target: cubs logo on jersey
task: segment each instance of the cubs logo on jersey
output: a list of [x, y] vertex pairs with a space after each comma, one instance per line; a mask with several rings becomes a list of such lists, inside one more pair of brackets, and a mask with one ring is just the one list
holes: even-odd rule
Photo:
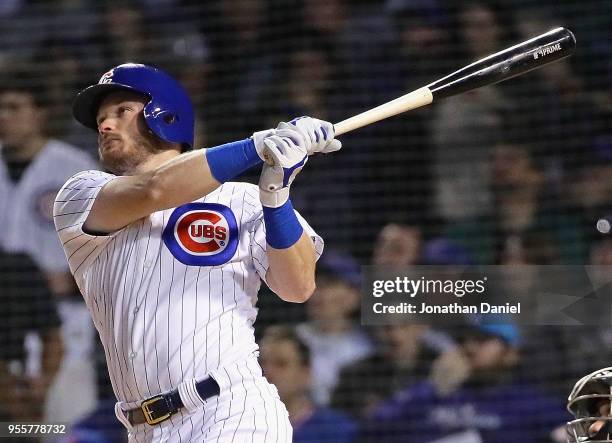
[[235, 216], [229, 207], [215, 203], [191, 203], [178, 207], [173, 211], [163, 232], [163, 242], [176, 259], [187, 265], [198, 266], [215, 266], [225, 263], [231, 259], [236, 251], [238, 244], [238, 230]]

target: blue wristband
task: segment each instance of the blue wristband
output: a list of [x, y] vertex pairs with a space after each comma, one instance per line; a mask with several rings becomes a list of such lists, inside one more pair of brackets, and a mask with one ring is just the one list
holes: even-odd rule
[[206, 149], [205, 153], [209, 168], [213, 176], [218, 182], [223, 183], [236, 177], [250, 168], [259, 165], [263, 163], [257, 152], [253, 140], [250, 138], [239, 141], [225, 144], [211, 148]]
[[288, 248], [297, 242], [300, 238], [303, 232], [303, 228], [298, 220], [290, 200], [287, 200], [281, 207], [274, 208], [263, 206], [263, 211], [264, 221], [266, 228], [266, 240], [269, 245], [276, 249], [284, 249]]

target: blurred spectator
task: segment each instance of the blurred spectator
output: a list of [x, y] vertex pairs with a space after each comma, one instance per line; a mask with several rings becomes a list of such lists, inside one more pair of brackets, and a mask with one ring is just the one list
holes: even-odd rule
[[[491, 208], [491, 198], [489, 185], [488, 159], [491, 147], [496, 140], [496, 134], [501, 130], [502, 124], [498, 109], [507, 100], [499, 86], [490, 86], [469, 92], [458, 97], [452, 97], [435, 107], [431, 130], [434, 154], [435, 203], [438, 215], [448, 221], [457, 221], [483, 214]], [[480, 1], [460, 2], [457, 10], [458, 32], [464, 53], [460, 56], [467, 62], [471, 62], [498, 51], [506, 47], [507, 20], [500, 20], [499, 13], [490, 2]]]
[[[535, 71], [532, 76], [520, 78], [510, 84], [524, 122], [538, 130], [529, 134], [529, 141], [537, 146], [536, 154], [544, 160], [544, 172], [556, 181], [566, 180], [568, 185], [564, 192], [571, 192], [576, 179], [575, 175], [584, 167], [599, 163], [595, 158], [594, 139], [602, 133], [608, 131], [601, 110], [595, 103], [594, 98], [576, 69], [573, 58], [560, 60], [544, 69]], [[564, 20], [560, 19], [557, 12], [548, 8], [530, 7], [516, 11], [519, 39], [523, 40], [564, 24]], [[580, 38], [581, 55], [585, 49], [585, 41]]]
[[46, 108], [46, 133], [53, 137], [60, 137], [69, 144], [81, 147], [88, 153], [97, 157], [97, 136], [90, 131], [86, 131], [72, 116], [71, 109], [67, 104], [73, 102], [75, 91], [80, 89], [83, 79], [88, 73], [99, 72], [106, 68], [99, 65], [104, 63], [100, 49], [90, 49], [88, 45], [82, 45], [68, 39], [52, 38], [44, 42], [44, 47], [39, 50], [33, 62], [33, 68], [43, 77], [47, 86], [48, 96]]
[[90, 55], [94, 56], [96, 52], [95, 48], [91, 48], [95, 31], [99, 23], [99, 16], [95, 12], [96, 1], [92, 0], [68, 0], [26, 1], [2, 0], [0, 9], [7, 7], [6, 11], [0, 11], [0, 60], [5, 56], [9, 58], [28, 59], [35, 55], [46, 42], [52, 39], [58, 39], [80, 45], [90, 46]]
[[554, 428], [566, 421], [566, 413], [560, 403], [540, 393], [537, 387], [515, 380], [515, 368], [519, 361], [519, 350], [520, 338], [514, 326], [506, 325], [485, 325], [469, 329], [463, 338], [461, 348], [444, 353], [435, 363], [430, 380], [407, 388], [377, 409], [371, 416], [364, 433], [366, 441], [378, 442], [429, 443], [439, 442], [526, 443], [537, 443], [547, 441]]
[[377, 341], [376, 351], [373, 355], [357, 361], [343, 367], [338, 378], [339, 382], [333, 392], [331, 405], [350, 414], [356, 418], [363, 419], [384, 400], [400, 389], [424, 379], [430, 371], [432, 363], [442, 349], [452, 345], [448, 342], [441, 350], [439, 337], [428, 325], [390, 325], [375, 328]]
[[337, 36], [341, 34], [347, 22], [347, 18], [349, 14], [350, 6], [346, 0], [311, 0], [303, 2], [304, 19], [308, 26], [311, 30], [325, 36], [332, 41], [337, 40]]
[[48, 27], [44, 25], [48, 22], [44, 16], [38, 13], [39, 5], [26, 0], [17, 0], [10, 5], [11, 1], [7, 2], [1, 2], [3, 6], [6, 4], [7, 8], [0, 17], [0, 64], [17, 59], [26, 59], [34, 54], [38, 49], [41, 43], [48, 35]]
[[108, 0], [104, 8], [103, 17], [103, 27], [104, 31], [98, 34], [101, 39], [105, 49], [105, 59], [109, 66], [115, 65], [127, 62], [135, 62], [156, 64], [164, 59], [165, 54], [159, 52], [152, 35], [142, 9], [132, 1], [126, 1]]
[[[526, 247], [527, 233], [547, 233], [558, 252], [560, 264], [583, 264], [586, 256], [586, 246], [584, 234], [577, 219], [568, 213], [562, 202], [544, 186], [544, 178], [541, 169], [526, 144], [509, 140], [497, 144], [493, 149], [490, 166], [492, 180], [491, 189], [494, 200], [493, 209], [486, 215], [461, 222], [453, 223], [447, 227], [447, 236], [465, 247], [476, 264], [500, 264]], [[537, 236], [530, 237], [537, 242]]]
[[424, 245], [420, 260], [422, 265], [449, 265], [464, 266], [473, 264], [473, 261], [465, 249], [455, 242], [449, 240], [444, 238], [436, 238], [429, 241]]
[[16, 13], [19, 9], [23, 7], [25, 0], [4, 0], [0, 5], [0, 17], [4, 17], [9, 16]]
[[[409, 214], [418, 225], [425, 225], [431, 216], [431, 140], [429, 120], [431, 109], [423, 108], [397, 118], [388, 119], [359, 130], [359, 134], [345, 138], [352, 150], [344, 152], [344, 158], [350, 157], [349, 163], [352, 167], [353, 181], [351, 185], [356, 214], [353, 222], [359, 242], [354, 243], [353, 250], [360, 258], [370, 257], [380, 227], [396, 220], [403, 214]], [[386, 3], [390, 17], [391, 40], [372, 39], [372, 45], [364, 47], [360, 56], [362, 70], [351, 73], [359, 77], [353, 82], [357, 89], [350, 92], [355, 101], [353, 106], [360, 111], [373, 107], [430, 82], [447, 71], [450, 33], [447, 24], [448, 12], [442, 4], [436, 1], [396, 1]]]
[[312, 362], [312, 373], [316, 382], [312, 387], [313, 400], [319, 405], [328, 405], [332, 391], [338, 381], [338, 374], [342, 366], [350, 364], [372, 353], [373, 349], [370, 339], [354, 319], [360, 305], [359, 278], [359, 268], [354, 261], [348, 269], [340, 267], [337, 262], [327, 268], [323, 257], [316, 278], [317, 289], [306, 305], [308, 320], [296, 328], [297, 333], [309, 348]]
[[[364, 418], [381, 402], [399, 389], [421, 380], [429, 373], [431, 364], [439, 353], [454, 346], [453, 341], [445, 334], [432, 328], [428, 325], [388, 325], [374, 328], [376, 340], [375, 352], [371, 355], [344, 366], [338, 377], [338, 383], [332, 394], [331, 405], [359, 418]], [[438, 264], [441, 259], [437, 246], [422, 248], [422, 231], [417, 227], [402, 223], [390, 223], [381, 230], [376, 241], [372, 264], [383, 269], [395, 269], [402, 270], [421, 263], [422, 259]], [[421, 253], [427, 253], [422, 258]]]
[[[23, 253], [29, 255], [41, 269], [56, 300], [62, 321], [62, 332], [66, 353], [57, 381], [60, 387], [52, 389], [47, 408], [49, 420], [69, 421], [93, 406], [95, 399], [93, 370], [90, 357], [93, 343], [94, 329], [83, 300], [69, 271], [67, 262], [53, 225], [52, 206], [56, 194], [67, 178], [78, 171], [95, 168], [95, 163], [77, 148], [46, 135], [47, 92], [35, 72], [22, 66], [15, 66], [13, 70], [4, 72], [0, 84], [0, 221], [3, 227], [0, 237], [0, 246], [10, 253]], [[78, 401], [64, 383], [73, 384], [77, 379], [81, 383]]]
[[[0, 421], [43, 421], [43, 407], [51, 384], [58, 370], [62, 356], [62, 347], [59, 329], [60, 323], [53, 298], [48, 288], [44, 277], [35, 264], [26, 254], [3, 252], [0, 248], [0, 279], [2, 286], [0, 293], [0, 311], [3, 317], [0, 327], [0, 399]], [[24, 346], [25, 336], [31, 332], [39, 333], [42, 344], [41, 372], [33, 376], [26, 373], [26, 350]]]
[[[274, 9], [262, 0], [224, 0], [208, 2], [202, 15], [202, 31], [209, 43], [211, 60], [210, 83], [210, 105], [206, 110], [208, 128], [210, 132], [208, 143], [214, 145], [226, 142], [233, 137], [247, 136], [260, 125], [264, 116], [255, 106], [259, 101], [261, 93], [271, 84], [277, 82], [280, 54], [274, 52], [275, 46], [287, 43], [287, 38], [279, 39], [277, 35], [266, 35], [286, 31], [285, 36], [293, 33], [293, 25], [297, 24], [296, 16], [287, 13], [287, 5]], [[279, 23], [271, 23], [278, 18]]]
[[293, 443], [348, 443], [356, 441], [357, 431], [357, 424], [347, 416], [330, 408], [316, 406], [309, 396], [309, 390], [319, 381], [311, 372], [311, 362], [308, 348], [290, 327], [275, 326], [267, 329], [261, 341], [261, 364], [266, 378], [277, 387], [281, 399], [287, 408], [293, 429]]
[[[554, 326], [523, 326], [524, 344], [524, 354], [529, 356], [520, 369], [523, 378], [537, 384], [563, 400], [577, 378], [609, 363], [609, 352], [604, 351], [612, 347], [612, 327], [588, 325]], [[588, 266], [584, 271], [596, 289], [610, 282], [610, 267], [612, 263], [612, 240], [606, 236], [602, 236], [591, 246]], [[571, 268], [569, 275], [578, 277], [578, 268]], [[543, 260], [537, 263], [547, 265]]]
[[396, 267], [400, 268], [418, 264], [419, 258], [421, 251], [422, 233], [419, 227], [396, 223], [390, 223], [383, 227], [378, 235], [373, 254], [373, 265], [384, 267]]

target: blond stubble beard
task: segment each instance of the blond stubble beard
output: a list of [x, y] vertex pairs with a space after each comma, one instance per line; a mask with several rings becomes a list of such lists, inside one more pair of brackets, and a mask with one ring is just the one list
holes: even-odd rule
[[[113, 155], [106, 157], [99, 149], [100, 162], [107, 170], [116, 175], [134, 175], [141, 164], [151, 156], [170, 148], [171, 146], [154, 135], [148, 128], [145, 135], [139, 135], [135, 137], [131, 137], [127, 140], [121, 139], [124, 146], [118, 153], [118, 155]], [[133, 146], [132, 152], [126, 152], [125, 144], [128, 143]]]

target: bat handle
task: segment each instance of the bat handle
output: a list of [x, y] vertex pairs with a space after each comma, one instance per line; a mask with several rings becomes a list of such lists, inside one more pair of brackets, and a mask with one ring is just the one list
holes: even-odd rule
[[336, 137], [353, 130], [387, 118], [407, 111], [413, 109], [430, 104], [434, 100], [430, 88], [423, 87], [418, 89], [379, 106], [366, 111], [335, 124], [334, 127]]

